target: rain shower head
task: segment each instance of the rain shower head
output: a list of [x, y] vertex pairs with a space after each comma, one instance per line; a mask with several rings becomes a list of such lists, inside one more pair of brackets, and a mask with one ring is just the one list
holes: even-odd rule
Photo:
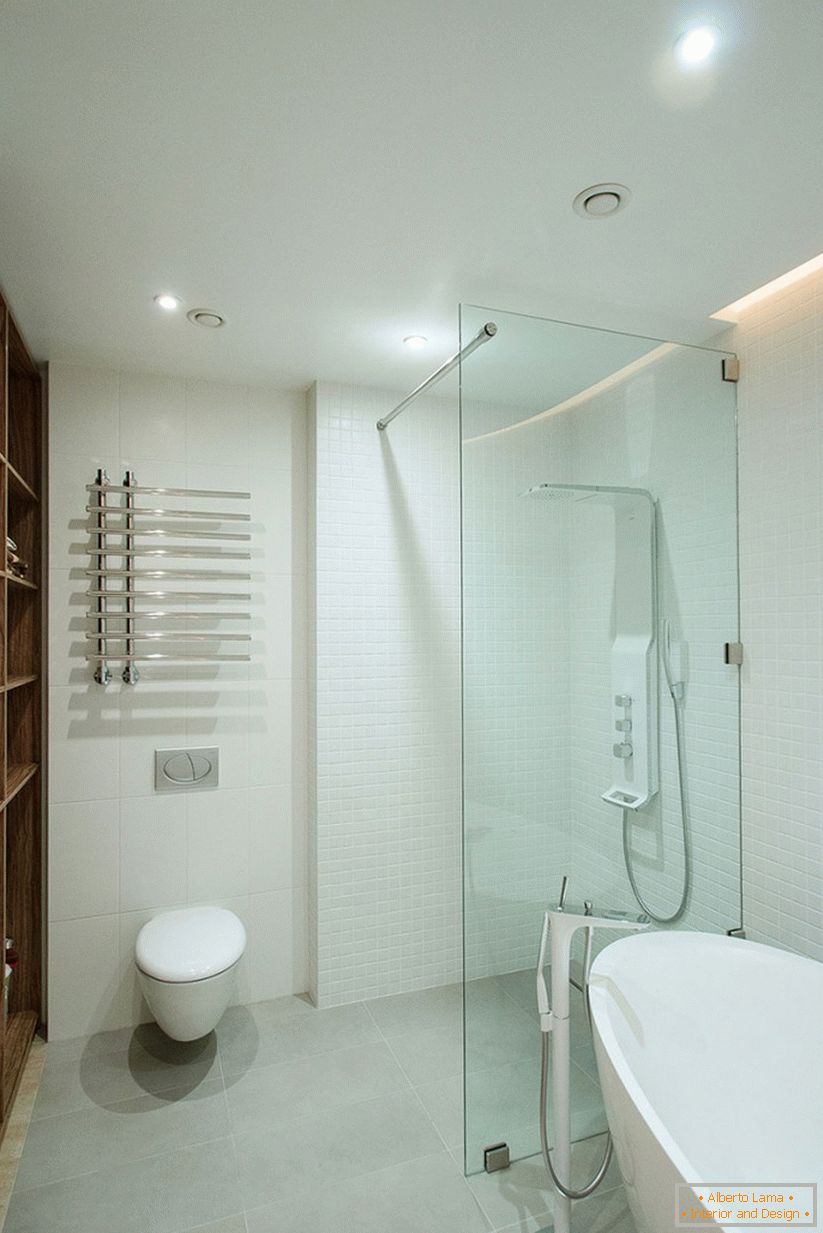
[[644, 498], [650, 502], [654, 501], [651, 495], [646, 489], [628, 487], [583, 485], [559, 483], [553, 484], [544, 483], [534, 485], [521, 494], [524, 497], [534, 497], [546, 501], [571, 500], [576, 502], [587, 501], [600, 501], [613, 505], [621, 498]]
[[564, 484], [552, 484], [545, 483], [532, 486], [520, 495], [527, 497], [536, 497], [546, 501], [569, 500], [586, 500], [596, 495], [597, 489], [584, 486]]

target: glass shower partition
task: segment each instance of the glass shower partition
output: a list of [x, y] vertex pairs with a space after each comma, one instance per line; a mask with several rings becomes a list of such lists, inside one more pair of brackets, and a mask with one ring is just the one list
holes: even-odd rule
[[[464, 305], [461, 309], [461, 348], [493, 321], [498, 332], [461, 364], [464, 773], [465, 1164], [468, 1174], [483, 1170], [486, 1149], [506, 1143], [513, 1160], [539, 1152], [538, 1097], [540, 1043], [535, 998], [535, 963], [544, 909], [556, 904], [563, 876], [570, 878], [570, 897], [599, 909], [640, 910], [631, 884], [655, 917], [676, 919], [655, 926], [725, 932], [740, 925], [739, 670], [726, 662], [725, 645], [738, 640], [736, 386], [726, 379], [722, 350], [675, 344]], [[576, 1140], [602, 1132], [606, 1124], [582, 993], [572, 989], [572, 1130]]]

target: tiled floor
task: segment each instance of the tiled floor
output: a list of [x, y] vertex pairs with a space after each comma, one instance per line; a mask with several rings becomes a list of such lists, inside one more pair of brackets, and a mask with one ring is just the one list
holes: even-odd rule
[[[191, 1045], [173, 1044], [153, 1026], [49, 1045], [41, 1084], [7, 1215], [5, 1233], [311, 1233], [488, 1233], [491, 1229], [534, 1233], [551, 1225], [551, 1199], [540, 1159], [528, 1159], [499, 1174], [462, 1177], [461, 994], [456, 986], [322, 1011], [295, 997], [230, 1010], [214, 1035]], [[538, 1081], [533, 1052], [527, 1045], [513, 1064], [500, 1050], [516, 1024], [517, 980], [479, 981], [468, 996], [480, 1023], [487, 1016], [468, 1074], [516, 1069], [533, 1108]], [[601, 1192], [575, 1207], [575, 1229], [581, 1233], [634, 1233], [615, 1171]], [[581, 1179], [590, 1172], [603, 1144], [593, 1138], [578, 1146], [575, 1164]]]

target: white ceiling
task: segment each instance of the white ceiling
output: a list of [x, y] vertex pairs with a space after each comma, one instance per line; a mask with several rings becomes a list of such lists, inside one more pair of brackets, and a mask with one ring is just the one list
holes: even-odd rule
[[[823, 71], [823, 7], [818, 0], [511, 0], [501, 4], [447, 0], [0, 0], [0, 278], [37, 355], [298, 387], [320, 378], [408, 388], [453, 350], [459, 300], [695, 341], [710, 334], [708, 313], [823, 249]], [[709, 72], [684, 74], [670, 53], [677, 32], [695, 20], [716, 22], [724, 36]], [[589, 222], [572, 213], [571, 200], [581, 188], [604, 179], [625, 182], [634, 193], [629, 208], [609, 220]], [[224, 331], [210, 332], [156, 310], [151, 296], [170, 289], [190, 307], [214, 307], [229, 319]], [[400, 340], [408, 333], [428, 334], [432, 345], [420, 354], [405, 351]]]

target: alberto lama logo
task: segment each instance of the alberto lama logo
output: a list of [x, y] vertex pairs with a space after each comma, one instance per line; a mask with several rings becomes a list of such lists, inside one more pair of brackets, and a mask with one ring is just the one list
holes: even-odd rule
[[693, 1228], [709, 1226], [735, 1228], [761, 1228], [792, 1225], [799, 1228], [817, 1229], [817, 1185], [813, 1183], [771, 1184], [708, 1183], [700, 1185], [678, 1185], [676, 1189], [676, 1226], [683, 1228]]

